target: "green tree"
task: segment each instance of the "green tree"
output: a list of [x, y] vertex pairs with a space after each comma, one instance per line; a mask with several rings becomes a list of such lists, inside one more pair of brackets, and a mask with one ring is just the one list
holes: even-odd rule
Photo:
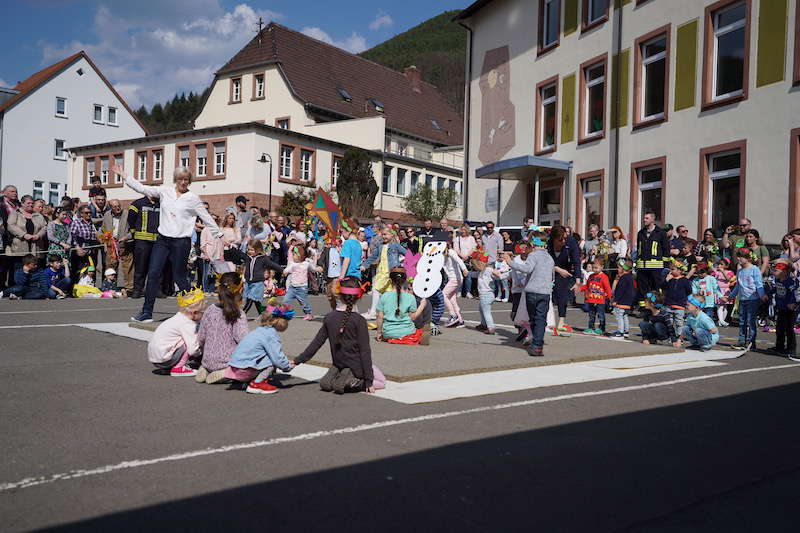
[[402, 206], [404, 210], [419, 220], [427, 220], [425, 219], [437, 220], [447, 217], [458, 204], [458, 197], [457, 193], [454, 189], [444, 188], [435, 191], [428, 185], [422, 185], [413, 190], [409, 195], [402, 199]]
[[286, 217], [295, 217], [299, 216], [304, 217], [308, 214], [306, 206], [313, 200], [314, 194], [313, 189], [301, 186], [297, 186], [294, 190], [285, 192], [280, 205], [277, 209], [278, 213]]
[[372, 172], [372, 162], [368, 153], [362, 149], [356, 148], [348, 148], [345, 152], [341, 163], [339, 177], [336, 184], [339, 206], [345, 216], [355, 218], [366, 218], [371, 217], [375, 199], [379, 189]]

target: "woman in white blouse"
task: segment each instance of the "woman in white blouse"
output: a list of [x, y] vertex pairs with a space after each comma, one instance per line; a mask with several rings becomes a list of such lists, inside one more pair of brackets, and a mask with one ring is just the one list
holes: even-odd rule
[[160, 213], [158, 235], [150, 256], [143, 308], [139, 315], [131, 318], [138, 322], [152, 322], [152, 315], [160, 278], [168, 260], [171, 265], [174, 282], [182, 292], [191, 289], [187, 274], [187, 263], [191, 246], [191, 236], [195, 229], [195, 221], [198, 216], [218, 239], [223, 234], [209, 214], [198, 195], [188, 190], [192, 180], [192, 171], [184, 167], [176, 168], [173, 174], [174, 184], [166, 184], [159, 186], [147, 186], [130, 177], [120, 165], [114, 165], [111, 171], [123, 177], [127, 186], [141, 194], [160, 199]]

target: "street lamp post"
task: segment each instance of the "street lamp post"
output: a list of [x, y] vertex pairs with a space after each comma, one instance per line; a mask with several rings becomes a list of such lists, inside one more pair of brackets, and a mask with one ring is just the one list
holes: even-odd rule
[[271, 211], [272, 191], [272, 159], [270, 155], [263, 152], [261, 156], [257, 161], [263, 163], [269, 163], [269, 193], [268, 206], [268, 210]]

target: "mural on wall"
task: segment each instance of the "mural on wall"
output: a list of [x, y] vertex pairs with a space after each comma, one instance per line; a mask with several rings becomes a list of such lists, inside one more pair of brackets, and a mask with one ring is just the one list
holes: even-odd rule
[[510, 77], [509, 46], [503, 46], [486, 52], [483, 63], [479, 84], [482, 96], [481, 129], [481, 138], [478, 157], [484, 165], [497, 161], [510, 151], [515, 144], [515, 108], [510, 99]]

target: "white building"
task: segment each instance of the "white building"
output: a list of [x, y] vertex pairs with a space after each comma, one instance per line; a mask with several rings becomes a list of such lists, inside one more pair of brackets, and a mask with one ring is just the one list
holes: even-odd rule
[[[87, 176], [118, 155], [127, 167], [157, 184], [170, 179], [176, 165], [191, 167], [198, 183], [193, 188], [216, 210], [232, 205], [235, 195], [244, 194], [258, 207], [278, 206], [284, 193], [299, 187], [334, 188], [341, 156], [350, 145], [367, 150], [373, 162], [373, 173], [381, 190], [375, 200], [375, 212], [392, 219], [407, 217], [402, 211], [401, 200], [420, 183], [462, 192], [463, 120], [445, 101], [436, 88], [424, 82], [416, 69], [410, 68], [403, 73], [392, 70], [272, 22], [216, 73], [203, 108], [195, 119], [194, 130], [74, 148], [76, 158], [71, 167], [71, 190], [77, 195], [87, 188]], [[110, 195], [128, 201], [137, 195], [115, 183], [109, 184]], [[213, 158], [223, 158], [225, 170], [212, 169]], [[462, 218], [459, 207], [449, 215], [455, 220]], [[263, 153], [271, 164], [258, 163]]]
[[17, 186], [20, 195], [29, 194], [57, 205], [61, 196], [67, 192], [67, 147], [141, 136], [148, 132], [113, 87], [85, 53], [81, 51], [34, 74], [11, 89], [0, 89], [0, 187], [11, 184]]
[[467, 219], [498, 219], [498, 223], [516, 223], [527, 214], [544, 224], [558, 222], [574, 226], [582, 234], [592, 222], [607, 228], [615, 224], [634, 235], [640, 226], [643, 208], [655, 210], [661, 223], [685, 224], [696, 237], [708, 226], [719, 230], [747, 215], [766, 241], [777, 243], [788, 228], [800, 227], [800, 15], [798, 0], [480, 0], [459, 14], [459, 21], [470, 30], [465, 138], [467, 189]]

